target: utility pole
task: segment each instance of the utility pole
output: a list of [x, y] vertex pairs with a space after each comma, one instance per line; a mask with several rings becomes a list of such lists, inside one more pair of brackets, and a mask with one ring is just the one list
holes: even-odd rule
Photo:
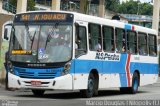
[[60, 9], [60, 4], [61, 0], [52, 0], [52, 3], [51, 10], [55, 10], [59, 11]]
[[27, 0], [18, 0], [17, 3], [17, 13], [26, 12], [27, 8]]
[[80, 0], [80, 12], [84, 14], [88, 13], [87, 12], [87, 0]]
[[105, 0], [99, 0], [99, 17], [100, 17], [104, 18], [105, 14]]
[[153, 14], [152, 25], [152, 29], [155, 29], [157, 32], [159, 29], [159, 22], [160, 8], [160, 0], [154, 0]]

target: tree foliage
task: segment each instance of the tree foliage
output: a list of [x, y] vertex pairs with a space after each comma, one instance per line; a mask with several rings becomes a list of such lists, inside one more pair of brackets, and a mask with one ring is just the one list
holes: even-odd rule
[[27, 5], [27, 10], [30, 11], [36, 10], [35, 9], [34, 5], [35, 7], [35, 1], [33, 0], [28, 0], [27, 3], [28, 7]]
[[106, 9], [113, 11], [117, 12], [115, 11], [117, 11], [120, 4], [120, 0], [105, 0], [105, 3]]
[[[126, 2], [124, 2], [120, 3], [120, 0], [105, 0], [105, 3], [106, 9], [116, 12], [124, 14], [132, 14], [147, 15], [152, 15], [153, 9], [153, 5], [152, 5], [148, 3], [142, 3], [138, 1], [133, 0], [129, 0]], [[35, 1], [33, 0], [27, 0], [28, 4], [27, 6], [27, 10], [30, 11], [35, 10], [34, 5], [35, 7]], [[17, 5], [17, 0], [9, 0], [10, 3], [15, 6]], [[100, 1], [98, 0], [92, 0], [92, 3], [97, 3]], [[87, 0], [83, 0], [86, 2], [85, 5], [85, 10], [87, 10]], [[61, 0], [64, 1], [70, 1], [68, 0]]]
[[129, 14], [137, 14], [139, 6], [138, 8], [138, 2], [137, 1], [129, 0], [131, 1], [124, 2], [123, 1], [121, 5], [119, 5], [117, 13], [118, 11], [118, 13]]
[[[31, 11], [35, 10], [34, 5], [35, 7], [35, 1], [33, 0], [27, 0], [27, 11]], [[17, 0], [9, 0], [9, 3], [16, 7], [17, 7]]]
[[153, 15], [153, 5], [152, 5], [148, 3], [144, 3], [140, 4], [139, 14], [144, 15]]
[[106, 0], [105, 7], [106, 5], [106, 9], [116, 12], [124, 14], [131, 14], [146, 15], [152, 15], [153, 11], [153, 5], [152, 5], [148, 3], [141, 3], [140, 1], [128, 0], [130, 1], [120, 3], [120, 0]]

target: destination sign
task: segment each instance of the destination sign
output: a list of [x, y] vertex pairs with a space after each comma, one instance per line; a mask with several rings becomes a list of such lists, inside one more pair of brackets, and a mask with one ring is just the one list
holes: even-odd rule
[[73, 22], [73, 15], [71, 14], [63, 13], [59, 13], [55, 12], [57, 13], [51, 12], [38, 12], [34, 13], [29, 13], [19, 14], [15, 16], [14, 22], [52, 22], [57, 21], [55, 22], [59, 21], [68, 22]]
[[31, 55], [32, 53], [32, 51], [30, 49], [29, 51], [25, 50], [12, 50], [11, 54], [12, 53], [14, 55]]

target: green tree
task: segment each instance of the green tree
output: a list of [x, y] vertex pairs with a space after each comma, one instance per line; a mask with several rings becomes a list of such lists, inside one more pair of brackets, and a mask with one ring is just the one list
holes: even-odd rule
[[27, 3], [28, 4], [27, 9], [29, 11], [34, 11], [35, 9], [34, 5], [35, 7], [35, 1], [33, 0], [28, 0]]
[[9, 3], [16, 7], [17, 5], [17, 0], [9, 0]]
[[105, 3], [106, 9], [116, 12], [118, 11], [118, 8], [120, 4], [120, 0], [105, 0]]
[[148, 3], [144, 3], [140, 4], [139, 8], [140, 6], [139, 10], [139, 14], [142, 15], [153, 15], [153, 5], [152, 5]]
[[[34, 8], [35, 4], [35, 1], [33, 0], [27, 0], [27, 11], [31, 11], [35, 10], [35, 6]], [[16, 7], [17, 7], [17, 0], [10, 0], [9, 3]]]
[[119, 5], [117, 11], [116, 12], [124, 14], [131, 14], [146, 15], [152, 15], [153, 10], [153, 6], [151, 4], [147, 3], [143, 3], [136, 1], [131, 0], [126, 2], [121, 2], [123, 3]]
[[123, 1], [121, 5], [119, 5], [117, 13], [118, 11], [118, 13], [129, 14], [137, 14], [138, 10], [139, 10], [138, 3], [137, 1], [129, 0], [131, 1], [124, 2]]

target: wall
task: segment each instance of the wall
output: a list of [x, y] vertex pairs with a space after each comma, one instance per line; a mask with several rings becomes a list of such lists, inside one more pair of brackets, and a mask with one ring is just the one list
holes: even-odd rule
[[5, 77], [5, 71], [3, 63], [4, 63], [4, 55], [8, 48], [8, 42], [2, 40], [2, 28], [3, 24], [7, 21], [9, 21], [13, 19], [13, 15], [9, 15], [0, 13], [0, 83]]

